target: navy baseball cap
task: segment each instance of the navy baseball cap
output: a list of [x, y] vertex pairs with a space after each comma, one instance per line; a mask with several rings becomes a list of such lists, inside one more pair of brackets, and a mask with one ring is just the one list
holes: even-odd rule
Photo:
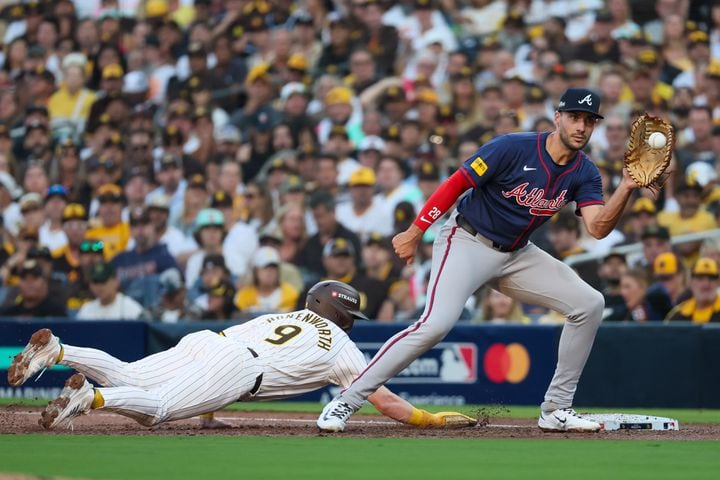
[[50, 198], [55, 196], [60, 197], [67, 200], [68, 195], [67, 191], [63, 185], [57, 184], [52, 184], [48, 189], [45, 197], [45, 201], [49, 200]]
[[560, 112], [587, 112], [592, 114], [601, 119], [605, 118], [599, 114], [600, 102], [600, 98], [599, 94], [591, 90], [583, 88], [570, 88], [561, 96], [557, 111]]
[[90, 276], [90, 283], [104, 283], [110, 279], [116, 277], [116, 269], [112, 264], [101, 262], [95, 264], [91, 267]]

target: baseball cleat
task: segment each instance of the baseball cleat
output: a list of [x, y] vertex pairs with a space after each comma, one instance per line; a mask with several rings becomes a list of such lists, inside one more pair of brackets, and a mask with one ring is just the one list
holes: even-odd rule
[[51, 429], [63, 425], [69, 424], [74, 418], [89, 412], [94, 398], [94, 389], [87, 381], [83, 374], [76, 373], [66, 381], [65, 386], [61, 392], [59, 397], [49, 403], [45, 410], [41, 413], [41, 418], [38, 422], [41, 426], [47, 429]]
[[571, 408], [556, 409], [551, 413], [541, 412], [538, 424], [539, 428], [546, 432], [595, 432], [599, 431], [601, 427], [599, 423], [589, 420], [583, 418], [579, 415]]
[[328, 432], [343, 432], [349, 419], [357, 410], [350, 405], [336, 398], [334, 399], [325, 406], [317, 421], [317, 425], [320, 430]]
[[9, 384], [16, 387], [22, 385], [32, 376], [36, 373], [50, 367], [55, 364], [60, 353], [61, 349], [59, 339], [53, 335], [50, 329], [44, 328], [37, 331], [31, 336], [30, 340], [22, 352], [15, 356], [8, 370], [8, 380]]

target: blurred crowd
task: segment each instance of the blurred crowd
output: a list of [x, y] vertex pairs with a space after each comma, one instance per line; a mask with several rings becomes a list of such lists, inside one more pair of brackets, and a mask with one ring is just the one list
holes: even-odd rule
[[[390, 238], [410, 225], [421, 205], [446, 177], [493, 136], [518, 131], [552, 129], [557, 100], [567, 87], [584, 86], [601, 92], [603, 116], [586, 150], [601, 171], [607, 196], [620, 181], [630, 122], [645, 111], [668, 119], [677, 131], [672, 176], [657, 198], [644, 191], [632, 199], [617, 229], [600, 242], [588, 237], [571, 208], [561, 212], [535, 235], [534, 242], [561, 260], [585, 253], [584, 261], [571, 263], [583, 278], [606, 295], [606, 320], [634, 321], [688, 320], [699, 323], [719, 321], [720, 201], [717, 157], [720, 153], [720, 2], [597, 0], [334, 0], [34, 0], [5, 3], [0, 12], [0, 280], [0, 315], [12, 317], [61, 317], [163, 321], [242, 318], [303, 307], [307, 288], [325, 277], [345, 281], [360, 290], [365, 314], [378, 321], [416, 320], [424, 308], [435, 229], [427, 231], [412, 265], [402, 265], [394, 255]], [[504, 323], [556, 323], [564, 321], [557, 313], [517, 303], [489, 287], [469, 298], [462, 321]], [[673, 244], [673, 239], [702, 231], [693, 241]], [[619, 247], [637, 243], [643, 247], [631, 254]]]

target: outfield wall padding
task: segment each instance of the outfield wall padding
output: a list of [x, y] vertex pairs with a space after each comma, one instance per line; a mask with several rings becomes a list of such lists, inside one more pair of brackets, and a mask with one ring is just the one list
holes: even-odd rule
[[[720, 326], [701, 326], [686, 324], [604, 324], [599, 330], [595, 344], [576, 394], [576, 406], [720, 408]], [[542, 401], [544, 392], [555, 368], [557, 347], [561, 328], [554, 326], [513, 326], [460, 324], [438, 345], [430, 350], [388, 383], [389, 388], [412, 402], [445, 405], [461, 405], [466, 403], [536, 405]], [[202, 329], [221, 331], [233, 322], [203, 322], [172, 324], [129, 322], [26, 321], [0, 320], [0, 351], [8, 355], [22, 346], [37, 328], [48, 325], [67, 343], [101, 348], [124, 360], [129, 361], [172, 347], [185, 334]], [[391, 336], [407, 326], [399, 324], [382, 325], [360, 322], [350, 335], [369, 360]], [[42, 396], [56, 391], [68, 375], [67, 371], [51, 369], [37, 382], [29, 382], [22, 391], [8, 388], [6, 374], [0, 371], [0, 396]], [[328, 388], [298, 398], [307, 401], [327, 401], [338, 392], [338, 388]], [[6, 357], [0, 367], [10, 362]]]

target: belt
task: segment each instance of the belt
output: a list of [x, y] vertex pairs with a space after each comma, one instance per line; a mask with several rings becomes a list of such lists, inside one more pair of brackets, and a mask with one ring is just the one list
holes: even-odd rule
[[[262, 383], [263, 378], [263, 374], [261, 372], [257, 377], [255, 382], [252, 388], [249, 392], [250, 395], [255, 395], [258, 391]], [[259, 356], [254, 350], [249, 347], [246, 348], [254, 358], [258, 358]], [[226, 336], [223, 330], [217, 334], [224, 337]]]
[[463, 215], [459, 214], [456, 217], [456, 221], [457, 225], [474, 237], [476, 237], [485, 243], [485, 244], [494, 249], [501, 252], [512, 252], [516, 250], [502, 245], [480, 234], [469, 222]]
[[[249, 393], [251, 395], [255, 395], [258, 391], [262, 383], [263, 378], [263, 374], [262, 373], [257, 376], [255, 383]], [[248, 351], [250, 352], [253, 357], [258, 358], [258, 354], [252, 349], [249, 347], [247, 347]]]

